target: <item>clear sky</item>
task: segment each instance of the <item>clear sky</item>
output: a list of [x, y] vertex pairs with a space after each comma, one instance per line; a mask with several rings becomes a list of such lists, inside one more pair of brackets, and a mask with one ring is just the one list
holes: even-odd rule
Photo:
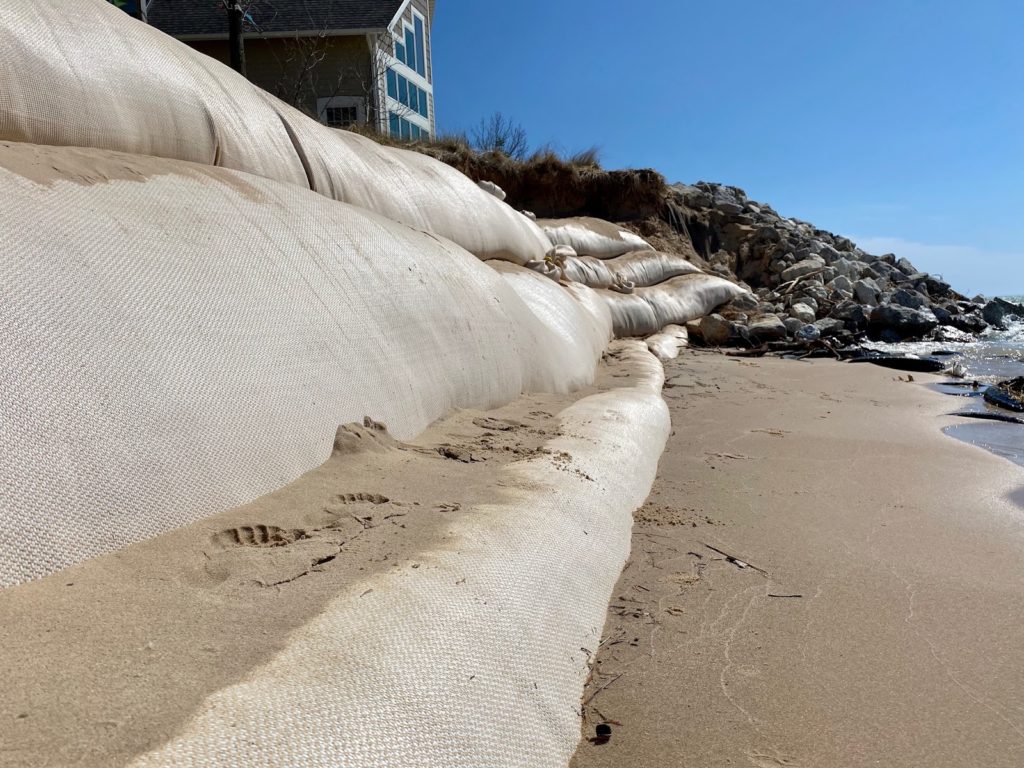
[[567, 151], [599, 146], [605, 167], [654, 167], [673, 181], [716, 181], [736, 185], [780, 211], [852, 238], [871, 252], [895, 251], [925, 270], [943, 275], [964, 293], [1024, 293], [1024, 1], [842, 0], [715, 1], [669, 0], [438, 0], [434, 32], [435, 85], [439, 131], [466, 130], [498, 110], [522, 124], [534, 145], [548, 143]]

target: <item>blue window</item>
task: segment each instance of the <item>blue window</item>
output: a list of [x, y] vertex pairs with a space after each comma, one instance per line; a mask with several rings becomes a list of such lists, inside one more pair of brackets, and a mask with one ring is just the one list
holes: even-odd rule
[[387, 71], [387, 92], [390, 97], [394, 99], [398, 99], [397, 81], [397, 77], [395, 72], [390, 67]]
[[418, 87], [410, 84], [409, 91], [409, 101], [407, 105], [415, 112], [419, 112], [419, 95], [420, 91]]
[[405, 119], [400, 119], [401, 134], [401, 138], [405, 139], [409, 139], [411, 135], [411, 124]]
[[428, 97], [426, 92], [422, 91], [420, 92], [419, 107], [419, 114], [424, 117], [429, 117], [428, 102]]
[[417, 70], [416, 39], [412, 30], [405, 30], [405, 51], [406, 55], [405, 62], [410, 69]]
[[405, 46], [399, 42], [395, 42], [395, 55], [397, 59], [403, 63], [406, 63], [406, 59]]
[[425, 56], [425, 37], [423, 20], [417, 16], [414, 17], [415, 35], [415, 50], [416, 54], [415, 69], [422, 76], [426, 77]]
[[418, 140], [420, 138], [421, 132], [420, 128], [414, 124], [411, 124], [411, 136], [414, 140]]
[[389, 127], [391, 136], [397, 138], [400, 134], [400, 118], [395, 112], [389, 112]]
[[407, 105], [409, 100], [408, 91], [409, 84], [405, 78], [400, 75], [397, 76], [398, 86], [398, 99], [403, 105]]
[[427, 141], [430, 139], [430, 135], [428, 131], [424, 129], [421, 129], [421, 138], [423, 141]]

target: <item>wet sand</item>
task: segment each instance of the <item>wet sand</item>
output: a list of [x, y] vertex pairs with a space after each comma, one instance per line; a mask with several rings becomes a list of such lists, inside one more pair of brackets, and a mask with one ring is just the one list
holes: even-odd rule
[[[689, 351], [666, 367], [673, 431], [650, 500], [636, 513], [632, 555], [613, 594], [601, 647], [584, 700], [584, 735], [573, 768], [608, 766], [737, 766], [807, 768], [870, 766], [950, 768], [1024, 766], [1024, 511], [1010, 500], [1024, 482], [1024, 468], [941, 434], [959, 403], [921, 385], [936, 378], [917, 374], [912, 384], [896, 371], [824, 361], [741, 360]], [[599, 722], [612, 721], [612, 739], [603, 745], [588, 741]]]

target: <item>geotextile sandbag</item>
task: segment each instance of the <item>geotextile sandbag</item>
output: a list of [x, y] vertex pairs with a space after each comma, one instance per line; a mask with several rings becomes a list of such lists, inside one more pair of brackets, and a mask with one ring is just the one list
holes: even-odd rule
[[705, 316], [744, 291], [737, 285], [720, 277], [704, 274], [692, 274], [676, 277], [655, 286], [637, 288], [631, 293], [623, 293], [607, 290], [598, 291], [612, 312], [614, 333], [616, 337], [649, 336], [671, 324], [682, 325], [691, 320]]
[[221, 166], [309, 188], [334, 199], [358, 205], [397, 221], [450, 239], [481, 258], [504, 258], [519, 263], [542, 258], [550, 245], [535, 224], [448, 166], [420, 154], [384, 147], [348, 132], [329, 129], [264, 92], [221, 63], [132, 18], [104, 0], [37, 0], [0, 3], [0, 139], [40, 144], [99, 148]]
[[[505, 403], [527, 390], [567, 391], [592, 380], [600, 332], [586, 306], [575, 312], [572, 293], [540, 276], [515, 286], [462, 247], [291, 185], [214, 167], [97, 150], [0, 143], [0, 228], [11, 252], [0, 264], [0, 356], [6, 368], [0, 405], [0, 528], [0, 587], [22, 581], [243, 503], [284, 485], [327, 458], [337, 425], [369, 417], [384, 422], [397, 437], [412, 437], [453, 407], [487, 407]], [[558, 309], [558, 323], [540, 319], [528, 304]]]
[[700, 269], [679, 255], [650, 250], [643, 250], [608, 259], [601, 259], [591, 256], [581, 256], [569, 257], [565, 260], [565, 275], [567, 279], [595, 288], [607, 288], [617, 284], [631, 283], [637, 286], [650, 286], [679, 275], [701, 273]]
[[574, 248], [579, 256], [591, 256], [603, 259], [616, 257], [629, 252], [654, 249], [639, 236], [620, 227], [616, 224], [592, 217], [574, 217], [559, 219], [540, 219], [537, 223], [547, 236], [553, 245], [566, 245]]

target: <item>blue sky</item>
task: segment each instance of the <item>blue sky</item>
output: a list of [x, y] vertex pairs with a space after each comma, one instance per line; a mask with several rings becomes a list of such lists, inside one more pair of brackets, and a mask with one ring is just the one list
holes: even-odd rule
[[519, 0], [509, 4], [476, 0], [438, 0], [434, 32], [435, 87], [440, 131], [466, 130], [497, 110], [521, 123], [535, 145], [548, 143], [567, 151], [599, 146], [605, 167], [655, 167], [673, 181], [706, 180], [734, 184], [780, 211], [852, 238], [872, 252], [896, 251], [927, 271], [942, 274], [964, 293], [1024, 293], [1024, 25], [1022, 0], [981, 0], [975, 3], [916, 0], [729, 2], [674, 0]]

